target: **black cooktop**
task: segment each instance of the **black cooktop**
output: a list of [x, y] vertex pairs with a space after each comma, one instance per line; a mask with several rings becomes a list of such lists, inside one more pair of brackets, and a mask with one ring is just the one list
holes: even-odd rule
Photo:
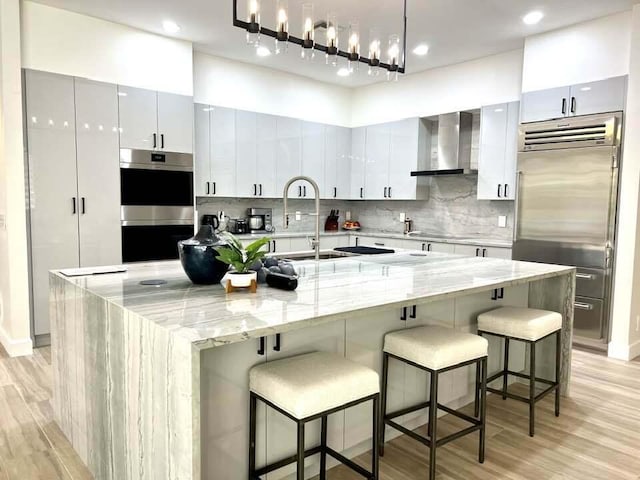
[[395, 253], [395, 250], [363, 246], [356, 246], [354, 247], [338, 247], [333, 250], [337, 251], [356, 254], [363, 255], [369, 255], [384, 254]]

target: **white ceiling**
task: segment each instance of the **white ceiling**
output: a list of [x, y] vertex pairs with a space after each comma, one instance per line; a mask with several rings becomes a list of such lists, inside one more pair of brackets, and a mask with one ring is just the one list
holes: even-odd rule
[[[638, 0], [408, 0], [408, 36], [407, 73], [413, 73], [432, 68], [461, 62], [522, 47], [524, 38], [529, 35], [555, 29], [576, 23], [630, 9]], [[312, 64], [300, 61], [300, 48], [290, 44], [287, 54], [262, 58], [257, 57], [254, 49], [246, 45], [244, 31], [232, 26], [232, 0], [35, 0], [41, 3], [113, 21], [164, 35], [161, 24], [164, 19], [171, 19], [182, 27], [176, 37], [192, 41], [198, 51], [299, 74], [327, 82], [348, 86], [357, 86], [383, 80], [385, 76], [369, 78], [365, 64], [352, 76], [345, 78], [337, 77], [335, 68], [325, 65], [324, 56], [318, 52]], [[329, 11], [337, 12], [340, 25], [348, 25], [350, 20], [359, 20], [363, 45], [367, 45], [369, 27], [379, 27], [385, 39], [390, 33], [401, 33], [403, 0], [315, 0], [315, 14], [318, 19], [324, 18]], [[291, 34], [300, 36], [301, 4], [308, 0], [289, 0]], [[275, 0], [262, 0], [262, 25], [274, 28]], [[545, 12], [545, 18], [536, 26], [525, 26], [520, 18], [532, 9]], [[410, 52], [418, 43], [427, 43], [431, 49], [426, 57], [417, 57]], [[242, 17], [246, 11], [246, 0], [237, 0]], [[267, 46], [272, 47], [272, 38], [264, 40]]]

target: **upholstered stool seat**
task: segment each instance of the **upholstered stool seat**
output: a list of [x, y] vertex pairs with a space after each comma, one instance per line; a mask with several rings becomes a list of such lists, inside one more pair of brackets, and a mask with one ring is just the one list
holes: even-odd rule
[[[382, 413], [383, 423], [411, 437], [429, 447], [430, 454], [429, 479], [434, 480], [436, 475], [436, 448], [462, 436], [479, 431], [479, 462], [484, 463], [486, 416], [486, 388], [488, 341], [482, 337], [448, 328], [436, 326], [423, 326], [385, 334], [383, 350], [383, 364]], [[430, 395], [428, 401], [387, 414], [386, 400], [390, 358], [413, 366], [429, 373], [430, 377]], [[448, 371], [472, 365], [476, 366], [475, 405], [475, 413], [473, 417], [448, 407], [438, 402], [438, 387], [439, 375]], [[430, 411], [426, 438], [410, 430], [393, 420], [399, 417], [426, 408]], [[442, 438], [437, 438], [437, 414], [438, 408], [471, 424], [471, 426]], [[381, 428], [380, 454], [384, 455], [385, 432]]]
[[487, 356], [488, 350], [488, 341], [476, 335], [457, 331], [449, 328], [434, 326], [427, 326], [408, 329], [390, 333], [385, 336], [384, 351], [394, 356], [402, 358], [411, 362], [432, 370], [438, 370], [472, 360]]
[[373, 370], [339, 356], [321, 352], [317, 352], [266, 363], [253, 368], [250, 372], [250, 390], [288, 413], [297, 419], [303, 419], [378, 393], [380, 391], [378, 374]]
[[519, 339], [532, 341], [536, 341], [562, 328], [562, 315], [556, 312], [527, 308], [503, 307], [482, 314], [478, 316], [478, 330]]
[[[297, 463], [297, 480], [305, 480], [305, 457], [320, 453], [320, 479], [326, 478], [326, 458], [327, 454], [366, 478], [373, 480], [378, 480], [379, 461], [378, 446], [380, 417], [379, 412], [380, 387], [378, 374], [373, 370], [333, 354], [316, 352], [264, 363], [251, 369], [249, 375], [250, 399], [249, 472], [248, 479], [255, 480], [292, 463]], [[339, 411], [372, 400], [373, 408], [372, 415], [373, 433], [372, 464], [370, 472], [334, 450], [327, 444], [328, 416]], [[292, 457], [286, 458], [261, 468], [256, 469], [256, 416], [258, 400], [297, 423], [297, 453]], [[305, 424], [316, 419], [321, 419], [321, 431], [320, 446], [305, 450]]]
[[[561, 355], [562, 315], [556, 312], [529, 308], [503, 307], [478, 315], [478, 335], [491, 335], [504, 338], [504, 358], [502, 370], [488, 377], [487, 383], [502, 378], [502, 389], [487, 387], [488, 392], [501, 394], [503, 399], [510, 398], [524, 402], [529, 405], [529, 435], [534, 437], [535, 429], [535, 404], [548, 394], [555, 391], [555, 415], [560, 416], [560, 377]], [[545, 340], [555, 334], [555, 376], [554, 380], [536, 377], [536, 345]], [[529, 353], [529, 374], [509, 370], [509, 358], [510, 344], [512, 340], [523, 342], [528, 345]], [[510, 375], [529, 380], [529, 393], [527, 397], [508, 392], [508, 379]], [[542, 383], [548, 387], [541, 392], [536, 394], [536, 383]]]

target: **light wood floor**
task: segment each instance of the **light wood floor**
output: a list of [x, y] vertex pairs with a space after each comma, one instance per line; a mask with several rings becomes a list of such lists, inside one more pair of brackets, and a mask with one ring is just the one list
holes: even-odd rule
[[[536, 437], [528, 437], [527, 405], [490, 395], [488, 406], [487, 456], [484, 466], [477, 463], [477, 434], [465, 437], [438, 450], [438, 480], [500, 479], [570, 480], [575, 479], [640, 480], [640, 362], [620, 362], [595, 354], [575, 350], [573, 363], [572, 394], [563, 400], [561, 417], [555, 418], [551, 395], [538, 404]], [[63, 479], [92, 479], [52, 419], [50, 353], [49, 349], [38, 349], [32, 357], [8, 358], [0, 346], [0, 480]], [[386, 445], [386, 454], [381, 463], [381, 480], [423, 480], [427, 478], [427, 448], [410, 439], [402, 436]], [[447, 435], [462, 424], [448, 415], [439, 420], [439, 436]], [[332, 480], [356, 480], [362, 478], [339, 466], [327, 476]], [[369, 458], [368, 454], [357, 460], [368, 467]]]

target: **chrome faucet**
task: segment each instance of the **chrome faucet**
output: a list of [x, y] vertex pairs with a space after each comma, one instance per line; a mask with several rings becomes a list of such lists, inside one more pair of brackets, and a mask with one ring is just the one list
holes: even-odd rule
[[289, 225], [288, 198], [288, 191], [290, 186], [297, 181], [306, 181], [313, 187], [315, 195], [315, 213], [307, 213], [302, 215], [316, 216], [315, 237], [311, 242], [311, 245], [315, 252], [315, 260], [319, 260], [320, 248], [320, 192], [317, 183], [309, 177], [305, 176], [297, 176], [290, 179], [284, 186], [283, 199], [284, 204], [283, 209], [283, 221], [284, 229], [288, 229]]

